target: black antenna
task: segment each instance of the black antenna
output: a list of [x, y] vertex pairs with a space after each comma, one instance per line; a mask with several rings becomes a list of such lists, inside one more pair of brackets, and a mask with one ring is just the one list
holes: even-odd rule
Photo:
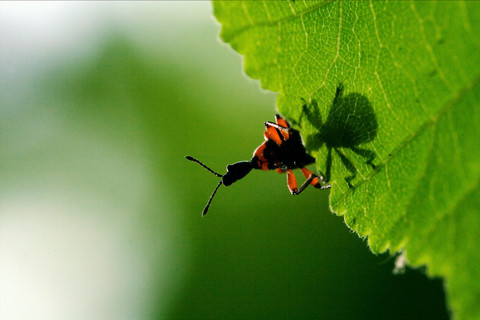
[[198, 160], [190, 156], [185, 156], [186, 159], [196, 163], [200, 165], [218, 177], [223, 177], [223, 175], [217, 173], [204, 164]]
[[207, 203], [207, 204], [202, 212], [202, 216], [204, 216], [206, 215], [210, 205], [213, 199], [213, 198], [217, 191], [220, 186], [223, 182], [221, 179], [211, 195]]
[[[223, 184], [223, 180], [220, 180], [210, 197], [207, 203], [207, 204], [202, 212], [202, 216], [204, 216], [206, 215], [212, 201], [219, 187]], [[223, 178], [223, 175], [217, 173], [207, 166], [198, 160], [190, 156], [185, 156], [186, 159], [196, 163], [200, 165], [210, 172], [217, 176], [218, 177]]]

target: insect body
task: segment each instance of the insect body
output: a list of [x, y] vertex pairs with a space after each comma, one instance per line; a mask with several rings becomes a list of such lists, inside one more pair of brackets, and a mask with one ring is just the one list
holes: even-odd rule
[[[298, 195], [310, 184], [316, 188], [327, 189], [331, 185], [326, 185], [323, 176], [319, 176], [313, 173], [304, 166], [312, 163], [316, 160], [307, 153], [301, 139], [299, 131], [291, 128], [287, 121], [277, 114], [275, 123], [269, 121], [265, 122], [265, 130], [264, 134], [265, 140], [254, 152], [251, 161], [241, 161], [226, 166], [227, 172], [223, 175], [217, 173], [198, 160], [190, 156], [186, 156], [186, 159], [197, 163], [221, 179], [210, 197], [206, 206], [203, 211], [203, 216], [206, 214], [213, 198], [221, 184], [228, 186], [247, 175], [252, 169], [269, 170], [275, 169], [278, 173], [287, 173], [287, 185], [292, 195]], [[307, 180], [298, 189], [296, 179], [292, 170], [299, 167]]]

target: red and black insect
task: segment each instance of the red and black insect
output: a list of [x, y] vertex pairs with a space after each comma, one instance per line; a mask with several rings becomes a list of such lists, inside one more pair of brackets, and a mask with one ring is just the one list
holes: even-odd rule
[[[210, 197], [206, 206], [203, 211], [203, 217], [207, 212], [209, 207], [214, 196], [221, 185], [229, 186], [238, 180], [246, 176], [252, 169], [269, 170], [275, 169], [278, 173], [287, 173], [287, 185], [292, 195], [298, 195], [310, 184], [316, 188], [325, 189], [330, 187], [324, 180], [323, 176], [316, 175], [304, 166], [314, 163], [315, 159], [307, 153], [302, 141], [299, 131], [292, 128], [287, 121], [277, 114], [275, 123], [269, 121], [265, 122], [265, 130], [264, 134], [265, 140], [254, 152], [251, 161], [241, 161], [226, 166], [227, 172], [223, 175], [217, 173], [198, 160], [190, 156], [186, 156], [186, 159], [197, 163], [221, 179]], [[298, 189], [296, 179], [292, 170], [299, 167], [307, 180]]]

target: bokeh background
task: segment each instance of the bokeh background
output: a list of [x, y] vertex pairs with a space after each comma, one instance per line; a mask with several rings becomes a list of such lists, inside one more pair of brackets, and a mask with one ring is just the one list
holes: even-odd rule
[[189, 153], [222, 173], [226, 164], [249, 159], [254, 149], [263, 141], [263, 121], [274, 119], [275, 94], [263, 90], [243, 73], [242, 58], [218, 38], [220, 27], [212, 15], [211, 2], [0, 2], [0, 320], [21, 319], [439, 319], [448, 317], [441, 279], [428, 280], [423, 269], [393, 275], [394, 259], [387, 255], [375, 256], [370, 253], [365, 240], [352, 233], [328, 208], [328, 192], [308, 188], [300, 197], [290, 197], [284, 176], [271, 172], [253, 172], [237, 184], [219, 190], [208, 215], [202, 219], [201, 212], [218, 179], [183, 157]]

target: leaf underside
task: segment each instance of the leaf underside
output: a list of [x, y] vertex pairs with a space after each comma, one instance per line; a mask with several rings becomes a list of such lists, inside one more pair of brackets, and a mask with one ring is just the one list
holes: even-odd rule
[[480, 2], [385, 2], [299, 1], [292, 1], [256, 1], [214, 2], [214, 14], [222, 26], [221, 38], [244, 56], [244, 68], [250, 77], [260, 80], [262, 87], [279, 93], [277, 101], [277, 109], [300, 129], [308, 150], [317, 160], [317, 169], [329, 178], [332, 184], [330, 203], [332, 211], [344, 217], [347, 225], [363, 237], [367, 237], [372, 252], [403, 252], [410, 266], [426, 265], [429, 275], [444, 277], [449, 304], [457, 319], [480, 319], [480, 262], [476, 247], [480, 232], [480, 192], [479, 188], [480, 166], [480, 108]]

